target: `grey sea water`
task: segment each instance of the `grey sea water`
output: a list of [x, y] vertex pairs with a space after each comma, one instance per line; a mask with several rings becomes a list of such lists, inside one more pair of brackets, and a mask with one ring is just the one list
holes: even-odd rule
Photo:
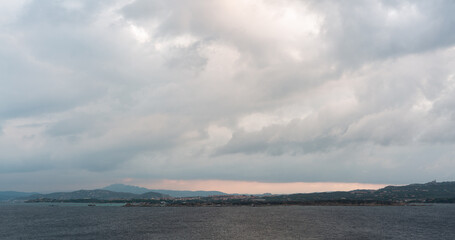
[[427, 206], [286, 206], [264, 207], [186, 207], [126, 208], [117, 206], [91, 207], [80, 205], [66, 205], [50, 206], [46, 204], [0, 204], [0, 239], [455, 239], [455, 205], [438, 204]]

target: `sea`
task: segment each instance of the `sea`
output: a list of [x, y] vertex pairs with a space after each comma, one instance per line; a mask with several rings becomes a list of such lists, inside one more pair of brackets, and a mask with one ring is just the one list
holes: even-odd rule
[[118, 204], [89, 206], [85, 204], [23, 204], [0, 204], [0, 239], [111, 239], [455, 239], [455, 204], [439, 204], [412, 206], [310, 206], [224, 207], [122, 207]]

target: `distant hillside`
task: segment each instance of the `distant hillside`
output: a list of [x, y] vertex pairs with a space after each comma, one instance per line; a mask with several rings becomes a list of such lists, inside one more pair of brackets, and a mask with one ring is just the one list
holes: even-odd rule
[[158, 193], [156, 192], [149, 192], [141, 194], [136, 198], [141, 199], [155, 199], [168, 198], [172, 197], [170, 195]]
[[117, 192], [123, 192], [128, 193], [141, 194], [146, 193], [152, 191], [152, 190], [146, 188], [129, 185], [119, 184], [113, 184], [103, 188], [101, 189], [106, 190]]
[[140, 194], [148, 192], [154, 192], [163, 194], [168, 195], [172, 197], [205, 197], [217, 195], [226, 195], [228, 194], [223, 192], [217, 191], [185, 191], [173, 190], [153, 189], [149, 189], [135, 186], [120, 184], [113, 184], [103, 188], [101, 189], [106, 190], [118, 192], [124, 192], [131, 193]]
[[13, 200], [17, 198], [26, 197], [37, 193], [18, 192], [14, 191], [1, 191], [0, 194], [0, 201], [8, 201]]
[[22, 198], [23, 200], [42, 199], [62, 200], [79, 199], [86, 199], [109, 200], [119, 200], [142, 199], [156, 199], [169, 197], [170, 196], [154, 192], [150, 192], [142, 194], [137, 194], [121, 192], [116, 192], [105, 190], [97, 190], [82, 190], [71, 192], [59, 192], [47, 194], [36, 194]]
[[372, 200], [381, 201], [404, 202], [455, 202], [455, 182], [437, 182], [433, 181], [425, 184], [414, 184], [403, 186], [390, 186], [377, 190], [357, 190], [345, 192], [327, 192], [319, 193], [297, 194], [275, 196], [271, 198], [277, 201], [315, 201], [338, 200]]
[[[179, 205], [191, 204], [195, 205], [225, 204], [247, 204], [260, 202], [263, 204], [325, 204], [329, 203], [348, 204], [358, 204], [373, 203], [377, 204], [428, 203], [455, 203], [455, 182], [437, 182], [433, 181], [425, 184], [414, 184], [403, 186], [390, 186], [377, 190], [362, 190], [314, 193], [264, 196], [241, 195], [215, 196], [216, 195], [227, 195], [223, 193], [215, 191], [187, 191], [155, 190], [160, 192], [153, 192], [148, 189], [118, 184], [109, 186], [110, 188], [118, 187], [124, 190], [130, 187], [135, 191], [150, 191], [145, 193], [139, 194], [124, 192], [117, 192], [99, 189], [97, 190], [82, 190], [71, 192], [60, 192], [48, 194], [38, 194], [22, 197], [23, 200], [40, 201], [71, 201], [76, 200], [80, 202], [93, 200], [106, 201], [141, 200], [137, 202], [156, 201], [159, 203], [158, 199], [168, 198], [172, 196], [178, 197], [203, 196], [202, 198], [186, 199], [170, 199], [175, 206]], [[19, 194], [13, 192], [9, 194]]]
[[446, 199], [455, 199], [455, 182], [438, 182], [434, 181], [429, 183], [421, 184], [412, 184], [404, 186], [389, 186], [378, 190], [374, 192], [374, 197], [379, 198], [383, 198], [393, 200], [407, 200], [412, 199], [423, 200]]

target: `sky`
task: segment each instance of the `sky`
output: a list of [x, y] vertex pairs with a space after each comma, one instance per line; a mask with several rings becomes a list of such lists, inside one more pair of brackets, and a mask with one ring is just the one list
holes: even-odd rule
[[299, 192], [375, 188], [390, 184], [404, 184], [455, 180], [455, 30], [455, 2], [450, 0], [409, 1], [250, 0], [184, 1], [172, 0], [0, 0], [0, 190], [45, 191], [88, 189], [119, 183], [158, 188], [201, 190], [218, 190], [230, 192]]

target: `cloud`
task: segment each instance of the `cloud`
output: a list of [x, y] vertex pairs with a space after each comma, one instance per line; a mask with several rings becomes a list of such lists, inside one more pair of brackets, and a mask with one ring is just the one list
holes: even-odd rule
[[448, 31], [455, 20], [448, 12], [454, 9], [455, 5], [449, 1], [437, 1], [432, 4], [424, 1], [372, 1], [368, 2], [358, 1], [348, 5], [331, 1], [323, 1], [312, 4], [319, 10], [325, 12], [326, 21], [325, 30], [334, 49], [334, 55], [346, 64], [361, 64], [367, 61], [372, 61], [392, 57], [397, 57], [408, 54], [424, 52], [446, 47], [453, 45], [455, 39], [455, 35]]
[[454, 143], [455, 36], [453, 32], [455, 4], [450, 1], [356, 1], [348, 5], [335, 1], [198, 1], [127, 0], [105, 1], [29, 1], [1, 3], [0, 18], [0, 85], [0, 160], [4, 174], [29, 172], [32, 177], [44, 173], [69, 171], [101, 181], [103, 175], [107, 179], [214, 179], [244, 181], [404, 183], [453, 178], [451, 156]]

